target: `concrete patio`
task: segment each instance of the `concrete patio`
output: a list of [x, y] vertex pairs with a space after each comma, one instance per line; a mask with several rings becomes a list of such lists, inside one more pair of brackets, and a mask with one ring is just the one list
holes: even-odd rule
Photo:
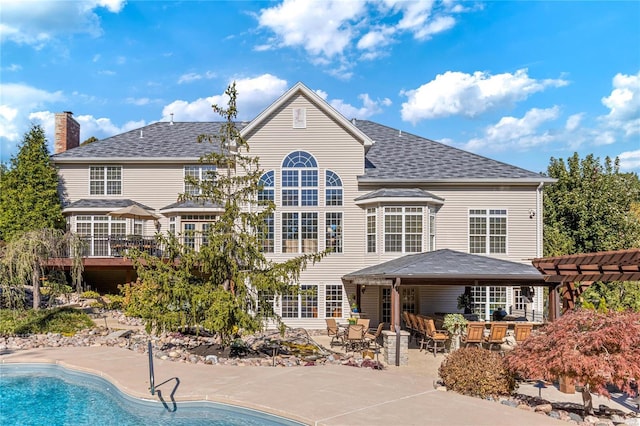
[[[435, 390], [433, 385], [434, 377], [428, 370], [419, 371], [418, 364], [407, 367], [390, 367], [383, 371], [343, 366], [328, 366], [281, 368], [196, 365], [159, 360], [155, 360], [156, 384], [175, 377], [180, 378], [180, 385], [175, 394], [175, 400], [206, 400], [233, 404], [287, 417], [311, 425], [493, 425], [499, 418], [501, 423], [523, 425], [566, 424], [535, 413], [516, 409], [493, 402]], [[53, 363], [76, 370], [94, 373], [109, 380], [129, 395], [150, 399], [147, 356], [124, 349], [109, 347], [85, 347], [81, 348], [63, 347], [13, 352], [0, 355], [0, 363]], [[419, 358], [434, 358], [416, 351]], [[171, 388], [161, 389], [167, 394]]]

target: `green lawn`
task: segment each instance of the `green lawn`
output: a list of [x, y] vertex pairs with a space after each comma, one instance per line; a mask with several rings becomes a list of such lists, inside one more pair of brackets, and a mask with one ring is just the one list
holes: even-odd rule
[[0, 335], [16, 335], [46, 333], [60, 333], [66, 335], [72, 335], [80, 330], [93, 327], [94, 323], [87, 314], [80, 310], [68, 307], [44, 309], [38, 311], [32, 310], [0, 310]]

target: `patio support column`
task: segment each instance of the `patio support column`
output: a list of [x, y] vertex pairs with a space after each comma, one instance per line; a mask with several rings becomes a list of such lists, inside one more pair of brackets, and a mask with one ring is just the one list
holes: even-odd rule
[[391, 331], [396, 331], [396, 325], [400, 328], [400, 296], [399, 294], [400, 278], [396, 278], [394, 282], [391, 287]]
[[559, 317], [559, 309], [558, 290], [557, 286], [550, 286], [549, 289], [548, 304], [549, 302], [548, 310], [549, 308], [549, 321], [556, 321]]

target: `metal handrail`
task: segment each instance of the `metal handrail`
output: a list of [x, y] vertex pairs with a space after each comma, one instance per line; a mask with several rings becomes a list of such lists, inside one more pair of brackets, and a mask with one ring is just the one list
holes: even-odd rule
[[149, 374], [150, 388], [151, 395], [155, 395], [154, 372], [153, 358], [152, 347], [152, 343], [150, 339], [148, 342], [149, 370]]

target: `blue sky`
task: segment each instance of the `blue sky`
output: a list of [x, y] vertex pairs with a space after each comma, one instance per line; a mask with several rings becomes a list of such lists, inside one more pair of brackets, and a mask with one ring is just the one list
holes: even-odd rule
[[622, 170], [640, 172], [640, 2], [510, 2], [442, 2], [327, 0], [165, 2], [109, 0], [71, 1], [2, 1], [0, 8], [0, 161], [11, 159], [31, 122], [42, 124], [53, 146], [53, 113], [70, 110], [81, 124], [81, 141], [91, 136], [102, 138], [174, 116], [175, 121], [217, 121], [210, 104], [226, 102], [222, 94], [230, 81], [237, 81], [239, 119], [250, 120], [297, 81], [303, 82], [348, 118], [368, 119], [535, 171], [545, 171], [551, 157], [566, 158], [573, 154], [620, 157]]

